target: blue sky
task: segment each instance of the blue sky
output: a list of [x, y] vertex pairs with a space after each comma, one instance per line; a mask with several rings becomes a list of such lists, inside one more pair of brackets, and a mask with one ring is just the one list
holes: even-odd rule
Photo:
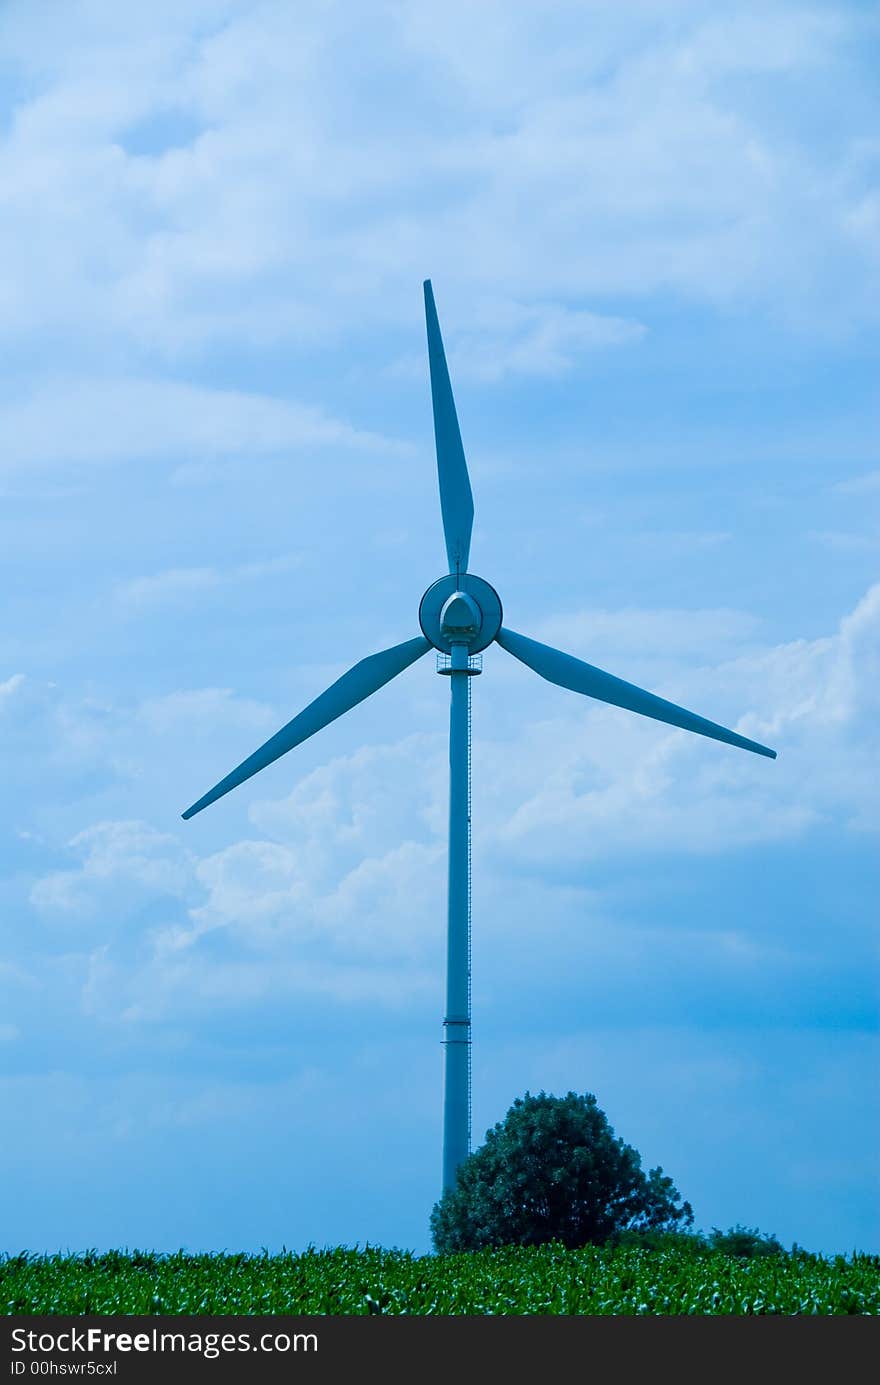
[[594, 1091], [618, 1132], [672, 1175], [704, 1227], [746, 1222], [818, 1250], [880, 1249], [877, 1185], [877, 903], [880, 468], [876, 455], [880, 216], [877, 13], [862, 4], [298, 4], [160, 0], [145, 12], [96, 0], [59, 6], [27, 0], [0, 13], [0, 275], [3, 617], [0, 630], [2, 1012], [0, 1034], [6, 1248], [305, 1246], [368, 1241], [423, 1250], [440, 1176], [447, 688], [427, 661], [187, 825], [182, 810], [359, 657], [417, 634], [418, 598], [443, 569], [420, 281], [433, 277], [477, 505], [470, 565], [500, 590], [507, 622], [779, 749], [774, 764], [565, 693], [493, 649], [474, 688], [474, 1131], [478, 1138], [525, 1089]]

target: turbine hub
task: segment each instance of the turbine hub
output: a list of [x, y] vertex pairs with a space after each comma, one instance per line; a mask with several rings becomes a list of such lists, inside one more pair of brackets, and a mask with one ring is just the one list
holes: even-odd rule
[[497, 592], [484, 580], [470, 573], [444, 575], [430, 586], [423, 596], [419, 610], [419, 622], [425, 636], [437, 650], [450, 655], [454, 646], [465, 646], [469, 654], [478, 653], [488, 647], [502, 626], [502, 607]]
[[478, 634], [482, 623], [481, 612], [475, 601], [465, 592], [457, 591], [445, 601], [440, 613], [440, 621], [441, 633], [453, 644], [459, 643], [469, 645]]

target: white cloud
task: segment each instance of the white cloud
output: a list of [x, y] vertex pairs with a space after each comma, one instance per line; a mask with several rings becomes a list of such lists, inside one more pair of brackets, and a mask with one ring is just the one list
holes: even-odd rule
[[159, 832], [148, 824], [135, 821], [109, 821], [96, 824], [77, 834], [67, 845], [85, 859], [78, 869], [52, 872], [35, 883], [30, 900], [40, 912], [53, 917], [66, 916], [97, 918], [100, 928], [113, 930], [143, 898], [159, 895], [180, 896], [186, 892], [191, 869], [185, 852], [173, 836]]
[[220, 573], [211, 567], [171, 569], [122, 583], [116, 590], [116, 599], [123, 605], [136, 610], [169, 602], [178, 603], [183, 599], [217, 587], [221, 581]]
[[[660, 850], [668, 857], [725, 853], [753, 844], [794, 840], [830, 824], [835, 830], [876, 831], [880, 810], [875, 774], [880, 676], [880, 588], [873, 587], [830, 637], [756, 649], [753, 622], [740, 612], [698, 612], [657, 612], [657, 628], [678, 652], [678, 671], [655, 689], [776, 746], [781, 759], [769, 762], [551, 688], [511, 661], [505, 668], [505, 698], [515, 689], [513, 741], [500, 723], [475, 744], [474, 823], [479, 892], [487, 906], [486, 937], [502, 936], [511, 959], [542, 913], [547, 944], [561, 930], [579, 938], [589, 916], [591, 956], [603, 956], [608, 976], [647, 945], [639, 927], [616, 921], [613, 901], [560, 887], [545, 875], [562, 868], [573, 881], [596, 856], [638, 863]], [[285, 799], [253, 802], [250, 819], [260, 833], [196, 858], [179, 837], [136, 822], [104, 822], [76, 836], [69, 846], [85, 857], [80, 868], [49, 873], [33, 889], [33, 902], [46, 917], [90, 917], [106, 928], [149, 900], [163, 901], [164, 920], [139, 933], [140, 960], [134, 968], [107, 942], [93, 955], [88, 991], [95, 1009], [145, 1018], [224, 997], [244, 1005], [263, 995], [321, 994], [342, 1004], [396, 1004], [395, 990], [426, 997], [441, 970], [446, 837], [446, 774], [443, 735], [439, 732], [358, 750], [306, 774]], [[741, 978], [781, 966], [778, 940], [724, 929], [697, 938], [687, 924], [663, 937], [669, 957], [687, 959], [692, 979], [725, 967]], [[218, 693], [149, 703], [142, 716], [161, 725], [203, 723], [246, 712]], [[643, 642], [649, 612], [585, 614], [581, 630], [602, 635], [614, 669], [613, 642], [624, 653]], [[715, 661], [690, 662], [715, 632]], [[647, 641], [646, 662], [665, 659], [659, 640]]]
[[250, 810], [250, 818], [258, 828], [277, 839], [332, 836], [336, 846], [363, 855], [390, 841], [396, 829], [398, 838], [406, 832], [432, 836], [444, 828], [445, 794], [445, 737], [440, 733], [410, 735], [396, 743], [368, 746], [321, 766], [300, 781], [288, 797], [275, 801], [257, 800]]
[[[475, 833], [497, 865], [584, 860], [598, 853], [715, 852], [751, 843], [798, 836], [824, 821], [870, 831], [880, 819], [872, 757], [877, 741], [877, 689], [880, 685], [880, 585], [870, 590], [832, 636], [762, 649], [748, 615], [726, 611], [590, 612], [557, 623], [570, 649], [594, 657], [601, 648], [603, 666], [779, 749], [775, 764], [553, 688], [510, 659], [493, 661], [506, 710], [475, 746]], [[225, 847], [196, 863], [177, 837], [138, 823], [106, 821], [75, 835], [69, 847], [85, 857], [81, 868], [51, 873], [34, 887], [34, 900], [44, 911], [93, 911], [106, 903], [107, 881], [191, 899], [192, 923], [175, 925], [179, 942], [222, 927], [262, 946], [282, 933], [321, 936], [362, 951], [390, 949], [404, 958], [413, 948], [408, 901], [425, 880], [442, 893], [446, 781], [443, 735], [439, 730], [335, 758], [301, 778], [287, 798], [253, 801], [249, 817], [260, 835]], [[139, 750], [184, 734], [190, 758], [209, 749], [216, 760], [218, 735], [262, 737], [277, 724], [277, 712], [217, 689], [147, 700], [127, 718]], [[65, 742], [78, 741], [78, 756], [105, 758], [110, 744], [122, 763], [134, 754], [113, 715], [78, 725], [76, 715], [52, 713]], [[190, 897], [197, 885], [206, 893], [200, 904]], [[556, 634], [557, 622], [549, 621], [541, 634]]]
[[230, 689], [207, 688], [194, 690], [183, 690], [143, 700], [134, 711], [139, 737], [143, 727], [153, 735], [164, 735], [174, 731], [182, 732], [190, 741], [204, 737], [216, 743], [218, 736], [232, 729], [259, 732], [276, 724], [277, 717], [265, 704], [235, 696]]
[[[341, 3], [162, 7], [149, 33], [114, 23], [112, 4], [71, 6], [71, 24], [46, 27], [22, 6], [4, 23], [10, 52], [28, 79], [0, 153], [4, 203], [0, 248], [6, 267], [1, 331], [26, 335], [47, 329], [158, 352], [170, 361], [219, 342], [322, 341], [366, 324], [415, 323], [414, 286], [432, 269], [454, 321], [463, 321], [479, 285], [509, 316], [497, 339], [471, 342], [470, 357], [477, 373], [557, 372], [582, 350], [632, 337], [638, 327], [604, 311], [608, 297], [668, 292], [728, 305], [747, 298], [784, 313], [839, 320], [876, 311], [874, 288], [864, 277], [877, 205], [859, 123], [826, 122], [831, 149], [813, 139], [795, 84], [787, 100], [778, 83], [810, 81], [815, 100], [827, 100], [829, 74], [858, 85], [860, 68], [846, 64], [865, 22], [854, 12], [829, 14], [803, 4], [712, 12], [690, 3], [628, 7], [612, 14], [564, 2], [541, 10], [470, 4], [351, 7]], [[182, 134], [146, 153], [129, 135], [177, 116]]]
[[11, 704], [13, 699], [18, 691], [24, 686], [25, 678], [23, 674], [14, 674], [0, 684], [0, 708]]
[[841, 494], [854, 495], [872, 494], [880, 490], [880, 470], [875, 470], [839, 483], [833, 488]]
[[283, 937], [284, 947], [253, 952], [245, 949], [228, 958], [207, 955], [203, 950], [181, 946], [172, 929], [159, 935], [137, 964], [105, 947], [92, 952], [82, 993], [84, 1012], [133, 1024], [171, 1020], [188, 1025], [193, 1017], [246, 1012], [253, 1007], [298, 1000], [327, 1003], [340, 1010], [379, 1006], [389, 1011], [406, 1011], [436, 999], [438, 968], [428, 971], [417, 966], [402, 967], [399, 959], [351, 960], [338, 955], [310, 955], [295, 938]]
[[[832, 636], [766, 648], [755, 647], [753, 621], [739, 612], [657, 612], [652, 635], [649, 611], [584, 612], [569, 646], [603, 641], [607, 665], [625, 674], [628, 652], [642, 647], [643, 668], [668, 665], [671, 646], [679, 668], [653, 689], [780, 749], [775, 764], [548, 687], [514, 662], [499, 663], [507, 698], [517, 691], [506, 725], [480, 735], [474, 752], [474, 842], [489, 893], [515, 873], [561, 866], [574, 870], [597, 855], [639, 860], [646, 853], [721, 853], [755, 843], [795, 839], [827, 822], [856, 831], [876, 831], [880, 807], [872, 765], [877, 749], [877, 690], [880, 686], [880, 588], [872, 588]], [[258, 959], [301, 953], [302, 968], [284, 972], [285, 984], [327, 986], [334, 967], [364, 966], [384, 989], [385, 962], [420, 975], [438, 943], [417, 900], [444, 896], [447, 777], [442, 731], [341, 755], [303, 777], [285, 799], [252, 802], [251, 821], [261, 833], [197, 858], [180, 836], [134, 821], [102, 821], [68, 842], [83, 864], [44, 875], [33, 887], [32, 902], [46, 918], [102, 918], [104, 925], [127, 920], [144, 904], [161, 901], [166, 920], [147, 931], [154, 984], [164, 964], [187, 969], [206, 936], [220, 933], [255, 959], [250, 986], [273, 975]], [[144, 701], [135, 722], [150, 730], [143, 745], [183, 730], [192, 756], [194, 727], [211, 748], [226, 725], [265, 734], [273, 713], [217, 690]]]
[[427, 894], [442, 895], [445, 864], [445, 788], [440, 738], [418, 735], [395, 744], [363, 748], [349, 756], [339, 757], [302, 778], [290, 795], [277, 802], [256, 801], [249, 816], [271, 839], [239, 841], [200, 861], [195, 873], [207, 896], [205, 903], [189, 910], [190, 924], [163, 933], [159, 946], [175, 949], [189, 946], [206, 933], [220, 928], [261, 949], [317, 942], [338, 959], [358, 957], [367, 967], [391, 959], [406, 967], [422, 963], [432, 944], [419, 922], [422, 915], [413, 902]]
[[728, 608], [710, 609], [648, 609], [624, 608], [618, 611], [586, 610], [544, 621], [538, 630], [526, 632], [548, 643], [556, 645], [591, 662], [600, 662], [602, 657], [636, 657], [656, 663], [658, 659], [711, 661], [757, 639], [759, 623], [752, 614]]
[[244, 581], [257, 581], [294, 571], [301, 565], [302, 560], [299, 554], [287, 554], [271, 559], [236, 565], [224, 570], [208, 567], [173, 568], [123, 582], [116, 589], [115, 598], [122, 607], [133, 613], [170, 603], [177, 605], [190, 598], [197, 598], [206, 592]]
[[335, 964], [357, 960], [367, 968], [383, 961], [408, 969], [432, 951], [423, 926], [423, 911], [414, 909], [414, 902], [428, 892], [440, 895], [446, 850], [440, 841], [428, 844], [406, 841], [378, 856], [365, 856], [347, 871], [342, 865], [334, 879], [333, 860], [327, 860], [322, 871], [313, 870], [311, 842], [287, 846], [265, 841], [242, 841], [202, 861], [195, 872], [208, 897], [205, 904], [189, 910], [191, 925], [164, 930], [157, 936], [156, 947], [162, 954], [190, 947], [207, 932], [221, 927], [246, 946], [263, 950], [296, 949], [318, 943], [324, 956], [335, 958]]
[[814, 530], [808, 532], [806, 537], [823, 547], [845, 554], [855, 554], [863, 552], [875, 552], [877, 547], [877, 538], [863, 534], [838, 530]]
[[877, 748], [877, 690], [880, 680], [880, 588], [871, 589], [831, 637], [778, 646], [684, 671], [651, 689], [776, 748], [781, 756], [775, 764], [680, 731], [671, 732], [642, 718], [561, 693], [569, 710], [527, 727], [516, 758], [501, 744], [483, 749], [490, 756], [484, 809], [496, 824], [495, 847], [533, 864], [579, 860], [608, 852], [675, 851], [722, 851], [742, 845], [796, 837], [824, 821], [875, 831], [880, 815], [877, 783], [870, 767]]
[[[485, 301], [472, 305], [467, 331], [447, 333], [446, 349], [451, 372], [455, 380], [497, 381], [507, 376], [556, 377], [570, 371], [588, 352], [639, 343], [646, 331], [644, 325], [634, 320], [567, 307], [557, 303], [522, 304], [510, 299], [500, 299], [490, 303]], [[393, 373], [420, 379], [424, 372], [424, 361], [413, 355], [395, 364]]]
[[0, 425], [7, 440], [1, 465], [8, 471], [60, 463], [86, 465], [154, 458], [176, 460], [227, 458], [233, 456], [271, 456], [301, 449], [328, 447], [400, 451], [399, 443], [357, 430], [322, 413], [319, 409], [283, 400], [168, 381], [168, 380], [59, 380], [40, 387], [22, 401], [0, 403]]

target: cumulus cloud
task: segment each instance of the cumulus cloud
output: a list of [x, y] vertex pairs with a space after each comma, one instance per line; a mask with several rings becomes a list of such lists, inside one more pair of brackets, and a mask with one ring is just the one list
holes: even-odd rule
[[[546, 686], [511, 661], [505, 672], [503, 697], [515, 697], [517, 730], [479, 731], [475, 751], [474, 821], [477, 886], [487, 916], [480, 933], [503, 944], [510, 963], [534, 945], [534, 917], [541, 916], [546, 957], [586, 946], [610, 988], [646, 955], [688, 987], [700, 987], [722, 968], [760, 993], [761, 974], [813, 975], [813, 953], [794, 964], [782, 935], [752, 937], [748, 928], [667, 927], [619, 921], [613, 894], [587, 887], [593, 861], [677, 860], [799, 840], [813, 831], [876, 832], [880, 802], [872, 766], [877, 750], [877, 689], [880, 684], [880, 586], [872, 588], [830, 636], [767, 648], [756, 642], [756, 623], [742, 612], [692, 612], [656, 612], [655, 642], [645, 638], [650, 612], [584, 612], [573, 624], [576, 645], [602, 640], [612, 666], [638, 646], [646, 673], [652, 661], [667, 671], [655, 690], [774, 744], [781, 756], [774, 764]], [[341, 755], [302, 777], [286, 798], [254, 801], [249, 814], [256, 833], [198, 856], [178, 836], [135, 822], [100, 822], [69, 843], [82, 864], [46, 875], [33, 886], [32, 901], [44, 917], [88, 917], [106, 931], [152, 902], [151, 921], [137, 930], [138, 964], [135, 968], [108, 938], [93, 955], [88, 986], [91, 1002], [144, 1018], [239, 990], [237, 1004], [294, 991], [359, 1004], [368, 996], [393, 1006], [396, 988], [425, 996], [441, 966], [446, 837], [446, 767], [442, 732], [433, 732]], [[220, 694], [181, 695], [144, 706], [142, 717], [160, 727], [244, 714]], [[669, 676], [669, 647], [679, 650], [677, 672]], [[714, 658], [698, 661], [715, 632]]]
[[129, 580], [118, 585], [115, 594], [116, 600], [123, 609], [135, 613], [169, 604], [178, 606], [190, 599], [197, 599], [208, 592], [245, 581], [258, 581], [295, 571], [300, 565], [302, 560], [299, 554], [290, 554], [271, 559], [235, 565], [225, 569], [206, 567], [173, 568]]
[[[880, 655], [880, 587], [872, 587], [832, 636], [754, 651], [694, 667], [650, 689], [775, 747], [781, 758], [773, 764], [620, 711], [565, 695], [569, 709], [524, 730], [524, 742], [515, 758], [492, 746], [485, 790], [500, 844], [531, 862], [574, 861], [602, 854], [662, 849], [666, 851], [723, 851], [732, 847], [795, 837], [823, 821], [863, 828], [880, 821], [878, 791], [869, 767], [876, 745], [877, 660]], [[716, 614], [695, 615], [693, 653], [700, 652], [703, 630], [722, 626]], [[614, 661], [606, 624], [605, 646], [612, 671], [628, 677], [627, 667]], [[658, 631], [671, 623], [658, 612]], [[647, 670], [644, 644], [639, 667]], [[633, 645], [623, 638], [621, 656]], [[748, 620], [739, 622], [740, 631], [750, 631]], [[602, 619], [592, 625], [601, 633]]]
[[122, 584], [117, 590], [116, 598], [125, 606], [135, 609], [171, 602], [177, 604], [191, 596], [197, 596], [220, 585], [221, 576], [215, 568], [193, 568], [171, 569], [145, 577], [137, 578]]
[[191, 690], [182, 690], [144, 699], [132, 710], [138, 736], [142, 728], [155, 736], [178, 732], [184, 735], [192, 746], [193, 738], [207, 738], [215, 742], [223, 734], [232, 729], [257, 733], [269, 727], [275, 714], [264, 703], [234, 695], [231, 689], [202, 688]]
[[76, 835], [68, 844], [70, 850], [83, 858], [78, 868], [50, 873], [35, 884], [31, 892], [31, 901], [38, 910], [55, 916], [98, 917], [101, 929], [111, 928], [129, 916], [140, 900], [158, 895], [175, 897], [185, 894], [189, 875], [187, 854], [170, 834], [159, 832], [148, 824], [135, 821], [100, 822]]
[[77, 466], [155, 459], [199, 461], [241, 456], [272, 456], [302, 449], [326, 447], [400, 451], [400, 444], [358, 430], [323, 414], [319, 409], [288, 401], [166, 380], [84, 379], [43, 383], [24, 400], [0, 401], [0, 424], [8, 441], [2, 460], [3, 470], [32, 469], [60, 463]]
[[759, 634], [759, 623], [752, 613], [727, 608], [709, 609], [650, 609], [625, 608], [615, 611], [593, 609], [573, 612], [544, 621], [534, 634], [543, 641], [556, 645], [591, 662], [600, 663], [602, 658], [621, 658], [645, 660], [655, 668], [659, 660], [715, 660], [756, 640]]
[[836, 491], [842, 494], [859, 496], [864, 495], [871, 495], [880, 491], [880, 470], [874, 470], [838, 483], [835, 487]]
[[24, 685], [25, 679], [24, 674], [14, 674], [0, 684], [0, 708], [11, 704], [13, 699], [17, 693]]
[[127, 958], [104, 947], [92, 952], [81, 992], [83, 1011], [129, 1025], [178, 1023], [188, 1028], [195, 1022], [216, 1021], [218, 1016], [239, 1016], [297, 1002], [311, 1010], [321, 1005], [322, 1022], [335, 1015], [337, 1022], [347, 1011], [361, 1016], [365, 1008], [379, 1007], [390, 1012], [411, 1010], [436, 997], [436, 975], [411, 967], [403, 977], [399, 964], [392, 962], [371, 965], [335, 958], [330, 961], [287, 949], [284, 953], [207, 958], [201, 953], [168, 947], [169, 935], [162, 933], [157, 947], [145, 950], [136, 970]]
[[[645, 325], [632, 319], [567, 307], [559, 303], [519, 303], [511, 299], [499, 299], [493, 302], [479, 301], [472, 305], [467, 330], [448, 333], [447, 356], [454, 380], [492, 382], [511, 376], [556, 377], [571, 371], [587, 353], [638, 343], [646, 333]], [[424, 361], [414, 354], [393, 364], [392, 373], [417, 380], [424, 374]]]
[[190, 924], [163, 937], [162, 946], [187, 947], [208, 931], [224, 928], [246, 945], [269, 946], [316, 942], [339, 959], [357, 957], [366, 965], [393, 959], [406, 966], [422, 962], [433, 946], [423, 927], [423, 910], [416, 901], [442, 896], [445, 862], [443, 753], [438, 737], [418, 735], [396, 744], [364, 748], [350, 756], [338, 757], [303, 778], [287, 798], [274, 802], [258, 801], [251, 810], [251, 821], [271, 837], [237, 842], [200, 861], [196, 874], [208, 898], [189, 912]]
[[[670, 291], [717, 304], [743, 294], [777, 310], [840, 318], [872, 311], [860, 268], [869, 256], [876, 207], [863, 131], [828, 125], [828, 148], [802, 119], [798, 82], [824, 100], [864, 24], [856, 12], [823, 13], [808, 5], [732, 8], [711, 14], [686, 0], [662, 7], [631, 6], [614, 15], [561, 2], [546, 16], [498, 5], [370, 5], [354, 16], [346, 4], [187, 4], [162, 11], [148, 33], [113, 22], [113, 7], [82, 3], [34, 44], [35, 13], [20, 5], [4, 18], [5, 45], [24, 82], [3, 143], [3, 331], [27, 334], [42, 328], [107, 340], [113, 335], [172, 360], [210, 341], [322, 341], [355, 323], [410, 320], [412, 287], [432, 265], [456, 317], [477, 286], [491, 286], [501, 315], [497, 335], [461, 348], [480, 375], [557, 372], [582, 350], [637, 338], [638, 329], [589, 299]], [[43, 191], [54, 187], [61, 217], [45, 218]]]
[[[876, 790], [870, 770], [880, 682], [880, 587], [874, 586], [830, 636], [765, 647], [755, 619], [738, 611], [587, 611], [547, 620], [539, 633], [617, 673], [777, 747], [781, 758], [774, 764], [546, 685], [528, 670], [494, 652], [491, 672], [499, 677], [506, 712], [495, 733], [479, 734], [476, 829], [485, 845], [535, 857], [641, 849], [712, 850], [799, 833], [828, 819], [867, 829], [876, 818]], [[202, 920], [257, 917], [260, 898], [288, 892], [345, 889], [367, 888], [367, 861], [387, 859], [389, 882], [397, 869], [417, 875], [445, 834], [446, 768], [440, 730], [340, 756], [300, 778], [290, 795], [278, 800], [252, 799], [251, 822], [263, 836], [232, 845], [201, 863], [197, 874], [211, 895]], [[260, 736], [277, 725], [277, 711], [210, 688], [145, 700], [122, 717], [110, 709], [98, 719], [49, 703], [66, 740], [80, 741], [80, 754], [104, 757], [111, 748], [122, 759], [172, 736], [183, 736], [192, 755], [201, 741], [216, 748], [218, 734]], [[128, 855], [139, 861], [145, 828], [104, 823], [76, 836], [70, 847], [86, 854], [85, 875], [99, 880]], [[415, 850], [409, 861], [394, 854], [408, 841]], [[42, 703], [21, 711], [39, 717], [47, 712]], [[158, 833], [149, 850], [173, 840]], [[23, 689], [22, 679], [11, 679], [10, 692]], [[499, 694], [477, 687], [480, 699]], [[516, 735], [515, 755], [504, 735]]]

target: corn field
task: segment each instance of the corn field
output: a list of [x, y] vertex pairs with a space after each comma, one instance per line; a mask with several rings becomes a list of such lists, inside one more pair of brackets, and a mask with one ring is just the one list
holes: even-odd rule
[[880, 1314], [880, 1256], [857, 1254], [827, 1258], [796, 1249], [791, 1252], [745, 1259], [707, 1250], [588, 1247], [571, 1251], [554, 1244], [439, 1256], [423, 1256], [378, 1248], [310, 1250], [300, 1254], [209, 1254], [117, 1252], [46, 1256], [26, 1255], [0, 1257], [0, 1304], [5, 1314], [308, 1315], [407, 1314], [416, 1315], [627, 1315]]

